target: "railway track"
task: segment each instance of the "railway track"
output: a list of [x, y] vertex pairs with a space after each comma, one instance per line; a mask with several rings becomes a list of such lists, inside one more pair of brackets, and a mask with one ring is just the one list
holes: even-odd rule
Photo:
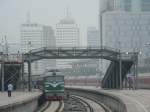
[[44, 108], [42, 108], [37, 112], [63, 112], [64, 104], [64, 102], [62, 101], [52, 101], [50, 102], [46, 102], [46, 104], [42, 107]]
[[93, 98], [85, 96], [85, 98], [82, 94], [82, 96], [78, 95], [73, 94], [75, 95], [70, 95], [70, 97], [69, 98], [64, 100], [65, 101], [56, 101], [46, 102], [45, 106], [42, 107], [44, 108], [37, 112], [112, 112], [104, 107], [106, 106], [104, 106], [100, 103], [93, 99]]
[[70, 97], [74, 97], [72, 98], [77, 99], [81, 101], [82, 104], [83, 102], [83, 104], [86, 109], [85, 108], [86, 112], [94, 112], [93, 108], [92, 107], [85, 99], [78, 96], [73, 95]]
[[76, 96], [72, 95], [77, 98], [78, 98], [83, 101], [88, 105], [89, 109], [87, 107], [87, 112], [106, 112], [104, 108], [103, 108], [101, 104], [100, 104], [94, 100], [84, 97], [78, 96]]
[[68, 104], [65, 100], [65, 105], [64, 112], [109, 112], [105, 110], [101, 104], [93, 100], [82, 96], [83, 97], [76, 95], [71, 95], [69, 99], [68, 100]]
[[83, 101], [80, 100], [71, 96], [63, 101], [65, 102], [64, 111], [62, 112], [86, 112], [86, 108], [83, 102]]

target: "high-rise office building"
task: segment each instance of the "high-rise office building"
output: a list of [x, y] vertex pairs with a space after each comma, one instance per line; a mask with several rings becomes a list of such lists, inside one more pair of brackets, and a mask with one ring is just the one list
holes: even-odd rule
[[141, 0], [141, 10], [144, 11], [150, 11], [150, 0]]
[[[101, 48], [100, 47], [100, 43], [99, 30], [95, 28], [97, 27], [88, 27], [87, 30], [87, 47]], [[88, 60], [87, 63], [89, 62], [93, 62], [93, 68], [96, 68], [94, 69], [99, 70], [99, 60], [97, 59], [91, 59], [93, 60]], [[88, 65], [90, 64], [87, 64], [87, 67], [90, 67], [92, 67]]]
[[90, 47], [100, 47], [100, 40], [99, 33], [98, 29], [97, 29], [94, 27], [88, 27], [87, 30], [87, 46]]
[[[148, 56], [148, 51], [145, 45], [148, 42], [150, 42], [149, 35], [150, 35], [149, 31], [150, 21], [149, 23], [150, 17], [150, 0], [111, 0], [113, 1], [107, 0], [102, 0], [100, 1], [105, 1], [105, 8], [106, 9], [100, 10], [101, 14], [100, 23], [100, 33], [103, 40], [103, 45], [108, 45], [113, 48], [121, 49], [121, 50], [126, 52], [133, 51], [137, 51], [142, 52], [142, 55], [139, 57], [141, 58], [140, 62], [140, 66], [142, 66], [142, 58], [145, 58], [150, 55], [150, 53]], [[102, 4], [104, 3], [104, 2], [99, 2]], [[111, 7], [111, 8], [108, 7], [112, 6]]]
[[100, 0], [101, 7], [103, 7], [100, 9], [104, 10], [104, 9], [108, 11], [108, 10], [111, 11], [150, 11], [150, 6], [149, 8], [150, 4], [150, 0]]
[[[55, 40], [54, 33], [53, 29], [49, 26], [46, 26], [33, 23], [28, 22], [21, 25], [21, 48], [23, 53], [29, 52], [29, 51], [33, 49], [37, 49], [43, 47], [55, 47]], [[39, 60], [41, 61], [37, 61], [33, 63], [32, 64], [32, 74], [39, 74], [43, 73], [46, 68], [49, 67], [51, 66], [49, 65], [55, 66], [55, 60]], [[24, 68], [27, 70], [27, 67]]]
[[126, 51], [141, 50], [145, 50], [143, 49], [146, 43], [150, 41], [149, 36], [150, 24], [149, 19], [150, 21], [150, 13], [148, 12], [143, 13], [143, 12], [134, 13], [124, 12], [108, 12], [103, 15], [103, 38], [105, 39], [104, 44], [114, 48], [119, 48], [122, 50], [128, 52]]
[[[76, 23], [75, 23], [74, 19], [72, 19], [68, 14], [64, 19], [60, 20], [60, 22], [56, 24], [56, 47], [66, 47], [70, 48], [75, 47], [79, 47], [79, 29]], [[70, 67], [72, 66], [68, 64], [70, 63], [74, 60], [69, 60], [65, 59], [67, 60], [57, 60], [56, 63], [58, 68], [65, 68]]]
[[123, 9], [126, 11], [131, 11], [132, 9], [132, 0], [125, 0], [123, 1], [124, 7]]

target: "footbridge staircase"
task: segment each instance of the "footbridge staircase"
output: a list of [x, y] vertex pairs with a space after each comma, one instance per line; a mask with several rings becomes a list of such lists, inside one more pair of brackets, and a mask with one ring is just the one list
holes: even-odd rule
[[122, 84], [127, 74], [133, 66], [133, 69], [135, 74], [133, 75], [137, 76], [137, 59], [138, 53], [132, 53], [129, 55], [125, 55], [122, 53], [120, 58], [117, 59], [119, 60], [111, 61], [111, 62], [105, 74], [103, 79], [102, 80], [102, 88], [109, 89], [118, 89], [122, 88]]

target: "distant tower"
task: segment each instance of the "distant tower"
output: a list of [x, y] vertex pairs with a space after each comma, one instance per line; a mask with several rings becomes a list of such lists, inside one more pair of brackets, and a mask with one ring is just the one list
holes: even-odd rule
[[67, 7], [66, 12], [66, 16], [69, 17], [70, 17], [69, 8], [70, 7]]
[[[71, 18], [70, 15], [68, 8], [67, 9], [66, 17], [59, 21], [60, 22], [56, 24], [56, 47], [78, 47], [79, 45], [79, 29], [77, 25], [74, 20], [74, 19]], [[67, 64], [72, 62], [69, 60], [57, 60], [57, 67], [64, 68], [71, 67], [71, 65]]]

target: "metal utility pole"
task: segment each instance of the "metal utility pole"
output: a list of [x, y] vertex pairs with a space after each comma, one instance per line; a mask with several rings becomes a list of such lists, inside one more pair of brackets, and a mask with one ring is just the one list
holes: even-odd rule
[[22, 53], [22, 57], [21, 68], [21, 86], [22, 88], [20, 89], [24, 89], [24, 57]]
[[119, 76], [120, 80], [119, 78], [120, 82], [120, 89], [122, 89], [122, 66], [121, 53], [119, 49]]
[[101, 50], [103, 46], [103, 40], [102, 27], [102, 12], [99, 14], [100, 18], [100, 23], [99, 21], [100, 29], [100, 35], [99, 33], [100, 37]]
[[138, 89], [138, 53], [135, 53], [135, 89]]
[[1, 70], [1, 91], [4, 92], [4, 64], [5, 64], [4, 60], [4, 56], [3, 51], [1, 57], [2, 55], [1, 59], [2, 57]]
[[31, 91], [31, 62], [29, 58], [28, 65], [28, 91]]
[[[102, 18], [103, 20], [102, 16], [103, 14], [106, 10], [102, 8], [103, 3], [102, 2], [104, 1], [99, 0], [99, 30], [100, 44], [101, 51], [103, 48], [103, 29], [102, 31], [103, 25], [102, 26], [103, 22]], [[101, 73], [103, 73], [102, 70], [103, 72], [103, 61], [104, 60], [100, 59], [101, 66], [100, 70], [101, 68]], [[102, 58], [103, 53], [101, 56]], [[102, 74], [102, 75], [103, 75], [104, 74]]]
[[107, 13], [107, 8], [105, 7], [106, 3], [105, 0], [99, 0], [99, 29], [100, 43], [102, 45], [100, 45], [102, 49], [103, 45], [103, 15], [106, 11]]
[[30, 40], [28, 43], [29, 51], [29, 59], [27, 63], [28, 63], [28, 91], [31, 91], [31, 48], [32, 44]]
[[[2, 60], [1, 65], [1, 88], [2, 92], [3, 92], [5, 88], [4, 85], [5, 82], [3, 81], [5, 80], [4, 77], [5, 77], [4, 74], [4, 70], [5, 60], [5, 56], [4, 55], [6, 50], [5, 49], [6, 45], [5, 47], [5, 43], [2, 37], [1, 47], [2, 47], [1, 60]], [[6, 38], [6, 37], [5, 36], [5, 38]]]

